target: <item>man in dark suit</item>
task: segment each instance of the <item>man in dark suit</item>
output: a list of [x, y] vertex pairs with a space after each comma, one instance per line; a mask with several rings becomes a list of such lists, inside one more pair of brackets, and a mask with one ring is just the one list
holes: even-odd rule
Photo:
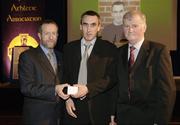
[[39, 28], [38, 34], [40, 41], [40, 45], [36, 48], [31, 48], [20, 55], [19, 62], [19, 77], [20, 87], [21, 91], [24, 96], [23, 117], [23, 124], [32, 125], [56, 125], [59, 123], [61, 108], [61, 104], [59, 104], [60, 100], [57, 96], [58, 95], [65, 99], [69, 96], [68, 95], [64, 95], [62, 91], [63, 87], [67, 86], [67, 84], [57, 85], [61, 83], [62, 71], [62, 55], [53, 49], [56, 44], [58, 36], [58, 27], [56, 23], [54, 21], [50, 20], [46, 20], [44, 21], [43, 21]]
[[[65, 82], [69, 83], [75, 87], [78, 87], [78, 92], [75, 94], [71, 94], [71, 98], [66, 101], [66, 107], [68, 114], [66, 114], [64, 121], [64, 125], [103, 125], [108, 124], [110, 120], [111, 110], [112, 106], [111, 105], [111, 99], [110, 97], [112, 89], [115, 83], [115, 74], [116, 66], [115, 61], [116, 47], [111, 43], [97, 38], [97, 34], [101, 27], [100, 22], [100, 18], [99, 14], [93, 11], [87, 11], [82, 14], [81, 19], [80, 28], [82, 32], [83, 37], [79, 40], [73, 41], [64, 46], [64, 71]], [[87, 51], [88, 55], [87, 64], [87, 70], [86, 75], [82, 78], [87, 77], [86, 81], [82, 82], [80, 79], [81, 75], [80, 75], [83, 57], [85, 51], [85, 44], [91, 44]]]
[[175, 83], [173, 79], [172, 65], [170, 56], [165, 46], [151, 41], [145, 40], [144, 35], [146, 28], [146, 17], [142, 12], [134, 10], [135, 11], [130, 11], [125, 14], [123, 18], [123, 22], [124, 32], [126, 37], [129, 43], [119, 48], [118, 57], [118, 80], [119, 82], [117, 104], [117, 121], [119, 125], [167, 125], [170, 119], [174, 104], [175, 100], [176, 90]]

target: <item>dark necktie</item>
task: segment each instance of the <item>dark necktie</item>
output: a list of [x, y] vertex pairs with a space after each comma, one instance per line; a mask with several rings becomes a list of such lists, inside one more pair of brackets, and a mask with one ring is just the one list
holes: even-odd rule
[[78, 79], [78, 83], [85, 84], [87, 84], [87, 66], [88, 52], [89, 47], [90, 49], [91, 44], [84, 44], [85, 48], [85, 50], [82, 57], [79, 71]]
[[130, 55], [128, 63], [129, 68], [128, 66], [129, 70], [128, 68], [129, 72], [129, 76], [128, 87], [128, 92], [129, 100], [131, 98], [131, 94], [132, 84], [131, 71], [132, 68], [134, 64], [135, 60], [135, 53], [134, 55], [135, 48], [136, 47], [132, 46], [130, 48]]

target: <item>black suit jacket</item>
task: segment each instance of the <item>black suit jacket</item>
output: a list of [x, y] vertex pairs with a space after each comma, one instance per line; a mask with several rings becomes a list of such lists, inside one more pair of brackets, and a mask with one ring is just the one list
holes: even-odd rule
[[60, 116], [59, 104], [57, 102], [57, 98], [55, 95], [55, 85], [60, 83], [62, 75], [62, 55], [59, 53], [55, 51], [55, 53], [57, 58], [58, 70], [56, 75], [48, 59], [43, 51], [39, 45], [37, 48], [32, 48], [24, 52], [20, 55], [19, 62], [19, 74], [20, 88], [23, 95], [24, 95], [23, 118], [25, 124], [42, 125], [48, 125], [52, 124], [52, 125], [56, 124], [56, 118]]
[[139, 124], [148, 125], [148, 124], [153, 125], [155, 122], [159, 125], [164, 125], [168, 124], [172, 111], [175, 99], [175, 95], [176, 91], [175, 83], [173, 79], [171, 60], [168, 52], [164, 46], [160, 44], [149, 41], [144, 41], [141, 47], [135, 63], [133, 66], [129, 76], [132, 82], [131, 81], [132, 90], [131, 94], [131, 98], [129, 101], [128, 94], [128, 44], [125, 45], [119, 48], [118, 55], [118, 80], [119, 82], [117, 104], [117, 119], [119, 124], [126, 125], [124, 124], [131, 125], [135, 125]]
[[[87, 124], [88, 121], [83, 123], [83, 121], [87, 121], [85, 117], [89, 115], [90, 121], [93, 125], [96, 125], [107, 124], [110, 119], [111, 109], [112, 108], [111, 103], [112, 101], [110, 97], [111, 93], [110, 89], [111, 90], [115, 84], [115, 74], [116, 66], [115, 55], [117, 50], [115, 46], [109, 42], [99, 39], [97, 39], [94, 46], [87, 63], [88, 76], [87, 77], [87, 87], [89, 92], [86, 98], [82, 101], [78, 99], [74, 99], [74, 101], [76, 108], [77, 119], [74, 119], [76, 124]], [[72, 84], [76, 84], [78, 81], [78, 75], [80, 66], [81, 58], [81, 40], [77, 40], [69, 43], [64, 47], [64, 70], [65, 82]], [[71, 118], [66, 120], [66, 121], [70, 121]], [[71, 123], [65, 123], [69, 125]]]

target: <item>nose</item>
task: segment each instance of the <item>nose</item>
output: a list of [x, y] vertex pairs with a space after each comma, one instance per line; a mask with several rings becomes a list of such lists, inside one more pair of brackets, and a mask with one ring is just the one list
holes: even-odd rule
[[54, 36], [51, 32], [49, 35], [50, 40], [51, 38], [52, 40]]
[[117, 16], [121, 16], [122, 12], [118, 12], [117, 15]]
[[87, 31], [89, 32], [91, 28], [91, 26], [89, 24], [87, 27]]
[[130, 32], [134, 31], [133, 30], [133, 29], [130, 25], [128, 28], [129, 33]]

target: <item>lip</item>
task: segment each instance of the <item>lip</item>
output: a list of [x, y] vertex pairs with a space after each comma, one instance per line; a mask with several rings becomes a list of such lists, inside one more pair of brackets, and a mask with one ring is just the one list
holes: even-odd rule
[[126, 34], [129, 36], [133, 36], [135, 34], [131, 33]]
[[87, 34], [87, 36], [92, 36], [92, 34]]

